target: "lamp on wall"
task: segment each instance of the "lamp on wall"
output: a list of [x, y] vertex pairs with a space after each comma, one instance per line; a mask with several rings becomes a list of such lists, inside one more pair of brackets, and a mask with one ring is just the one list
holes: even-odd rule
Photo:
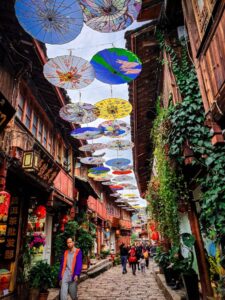
[[23, 169], [30, 172], [38, 171], [39, 167], [38, 168], [39, 162], [39, 155], [36, 151], [32, 150], [30, 151], [24, 151], [23, 155], [22, 166]]

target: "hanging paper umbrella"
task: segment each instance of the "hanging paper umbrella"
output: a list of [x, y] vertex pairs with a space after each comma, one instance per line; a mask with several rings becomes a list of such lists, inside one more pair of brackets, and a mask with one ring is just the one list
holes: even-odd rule
[[90, 144], [84, 145], [80, 147], [79, 148], [80, 151], [89, 152], [94, 152], [98, 150], [101, 150], [107, 147], [107, 145], [102, 143], [92, 143], [94, 144]]
[[127, 150], [133, 147], [134, 145], [131, 141], [127, 140], [117, 140], [110, 142], [107, 144], [107, 148], [111, 150], [115, 150], [120, 151]]
[[97, 181], [102, 182], [111, 180], [112, 176], [110, 175], [106, 175], [108, 176], [96, 176], [92, 179], [95, 181]]
[[123, 190], [124, 187], [120, 185], [112, 185], [111, 183], [110, 188], [113, 190]]
[[91, 168], [87, 171], [90, 173], [97, 175], [107, 173], [110, 171], [110, 168], [105, 167], [101, 166], [97, 167]]
[[71, 103], [64, 106], [60, 109], [59, 114], [62, 119], [67, 121], [70, 122], [80, 124], [86, 124], [94, 121], [98, 118], [99, 112], [97, 108], [92, 105], [88, 103]]
[[125, 189], [134, 190], [138, 188], [134, 185], [129, 183], [121, 183], [122, 187], [123, 185]]
[[106, 185], [108, 186], [113, 185], [113, 182], [111, 181], [107, 182], [104, 182], [101, 184]]
[[128, 194], [123, 194], [124, 197], [129, 197], [127, 198], [135, 197], [136, 199], [137, 195], [133, 193], [128, 193], [130, 194], [126, 193]]
[[106, 160], [106, 164], [109, 166], [113, 166], [111, 167], [115, 166], [118, 167], [119, 165], [119, 167], [128, 165], [130, 162], [130, 160], [128, 159], [122, 158], [118, 158], [116, 159], [111, 159], [107, 161]]
[[102, 136], [102, 131], [100, 129], [93, 127], [81, 127], [83, 128], [78, 128], [74, 130], [70, 133], [71, 136], [77, 139], [83, 139], [85, 140], [94, 139], [98, 138]]
[[137, 18], [139, 12], [141, 8], [141, 0], [96, 0], [80, 0], [81, 8], [83, 9], [84, 19], [85, 24], [94, 30], [107, 33], [110, 32], [114, 32], [123, 30], [132, 24]]
[[59, 87], [67, 89], [81, 89], [89, 85], [93, 81], [95, 77], [95, 73], [93, 68], [91, 64], [83, 58], [70, 55], [63, 55], [65, 56], [60, 56], [50, 59], [44, 66], [44, 70], [43, 72], [46, 79], [52, 84]]
[[117, 182], [130, 181], [135, 179], [131, 176], [125, 175], [120, 175], [122, 176], [117, 176], [111, 180], [114, 182]]
[[128, 83], [136, 78], [140, 73], [142, 69], [142, 64], [139, 58], [132, 52], [125, 49], [119, 48], [110, 48], [102, 50], [93, 56], [90, 63], [91, 63], [95, 70], [96, 76], [98, 80], [111, 85], [115, 84], [119, 84]]
[[62, 44], [70, 42], [78, 36], [82, 28], [83, 24], [83, 16], [81, 8], [78, 2], [73, 0], [41, 0], [37, 1], [25, 0], [17, 0], [15, 4], [15, 9], [17, 18], [19, 22], [23, 29], [36, 39], [44, 43], [55, 44]]
[[113, 165], [112, 169], [118, 171], [129, 170], [133, 170], [133, 166], [131, 165], [127, 165], [125, 166], [114, 167]]
[[98, 127], [99, 128], [102, 130], [105, 136], [113, 138], [122, 137], [126, 135], [130, 132], [130, 127], [126, 122], [119, 120], [112, 120], [108, 121], [105, 121], [101, 123]]
[[132, 107], [130, 103], [127, 101], [122, 99], [116, 98], [109, 98], [100, 101], [95, 104], [95, 105], [99, 110], [100, 111], [99, 118], [102, 118], [108, 120], [115, 119], [119, 119], [125, 117], [130, 114], [131, 110], [132, 112]]
[[80, 161], [81, 163], [95, 165], [99, 165], [104, 163], [106, 161], [102, 158], [98, 158], [88, 157], [84, 157], [86, 158], [81, 158]]
[[118, 197], [122, 195], [118, 193], [114, 193], [109, 195], [112, 197]]
[[133, 172], [130, 170], [120, 170], [122, 171], [119, 170], [117, 171], [112, 171], [112, 174], [117, 175], [125, 175], [130, 174]]

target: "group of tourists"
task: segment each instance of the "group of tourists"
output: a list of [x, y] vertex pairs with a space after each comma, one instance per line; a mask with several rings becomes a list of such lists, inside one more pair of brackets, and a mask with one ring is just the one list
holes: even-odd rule
[[133, 275], [136, 275], [136, 271], [137, 269], [141, 271], [143, 273], [145, 273], [145, 269], [149, 267], [150, 247], [152, 247], [148, 244], [144, 244], [141, 242], [136, 245], [129, 246], [126, 246], [123, 242], [120, 246], [120, 252], [122, 268], [122, 274], [126, 274], [127, 272], [127, 263], [128, 261], [130, 267], [131, 267]]

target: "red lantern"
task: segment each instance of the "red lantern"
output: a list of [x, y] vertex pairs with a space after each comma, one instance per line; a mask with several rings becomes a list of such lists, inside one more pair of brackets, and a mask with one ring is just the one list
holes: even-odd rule
[[46, 207], [41, 205], [40, 205], [36, 208], [35, 212], [35, 216], [36, 215], [38, 219], [42, 219], [46, 217]]
[[152, 240], [157, 241], [159, 240], [159, 233], [157, 231], [153, 231], [151, 237]]
[[7, 221], [8, 213], [10, 202], [10, 196], [11, 198], [10, 194], [5, 191], [0, 191], [0, 221], [5, 221], [3, 222]]
[[64, 231], [65, 227], [65, 224], [67, 224], [69, 220], [67, 215], [62, 215], [60, 221], [61, 226], [60, 229], [62, 231]]

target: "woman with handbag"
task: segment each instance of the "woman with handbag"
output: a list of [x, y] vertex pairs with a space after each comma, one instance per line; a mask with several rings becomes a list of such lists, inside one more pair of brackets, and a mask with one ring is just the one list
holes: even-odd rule
[[129, 263], [131, 264], [132, 270], [133, 275], [136, 275], [136, 267], [137, 259], [136, 250], [134, 246], [132, 246], [129, 252]]

